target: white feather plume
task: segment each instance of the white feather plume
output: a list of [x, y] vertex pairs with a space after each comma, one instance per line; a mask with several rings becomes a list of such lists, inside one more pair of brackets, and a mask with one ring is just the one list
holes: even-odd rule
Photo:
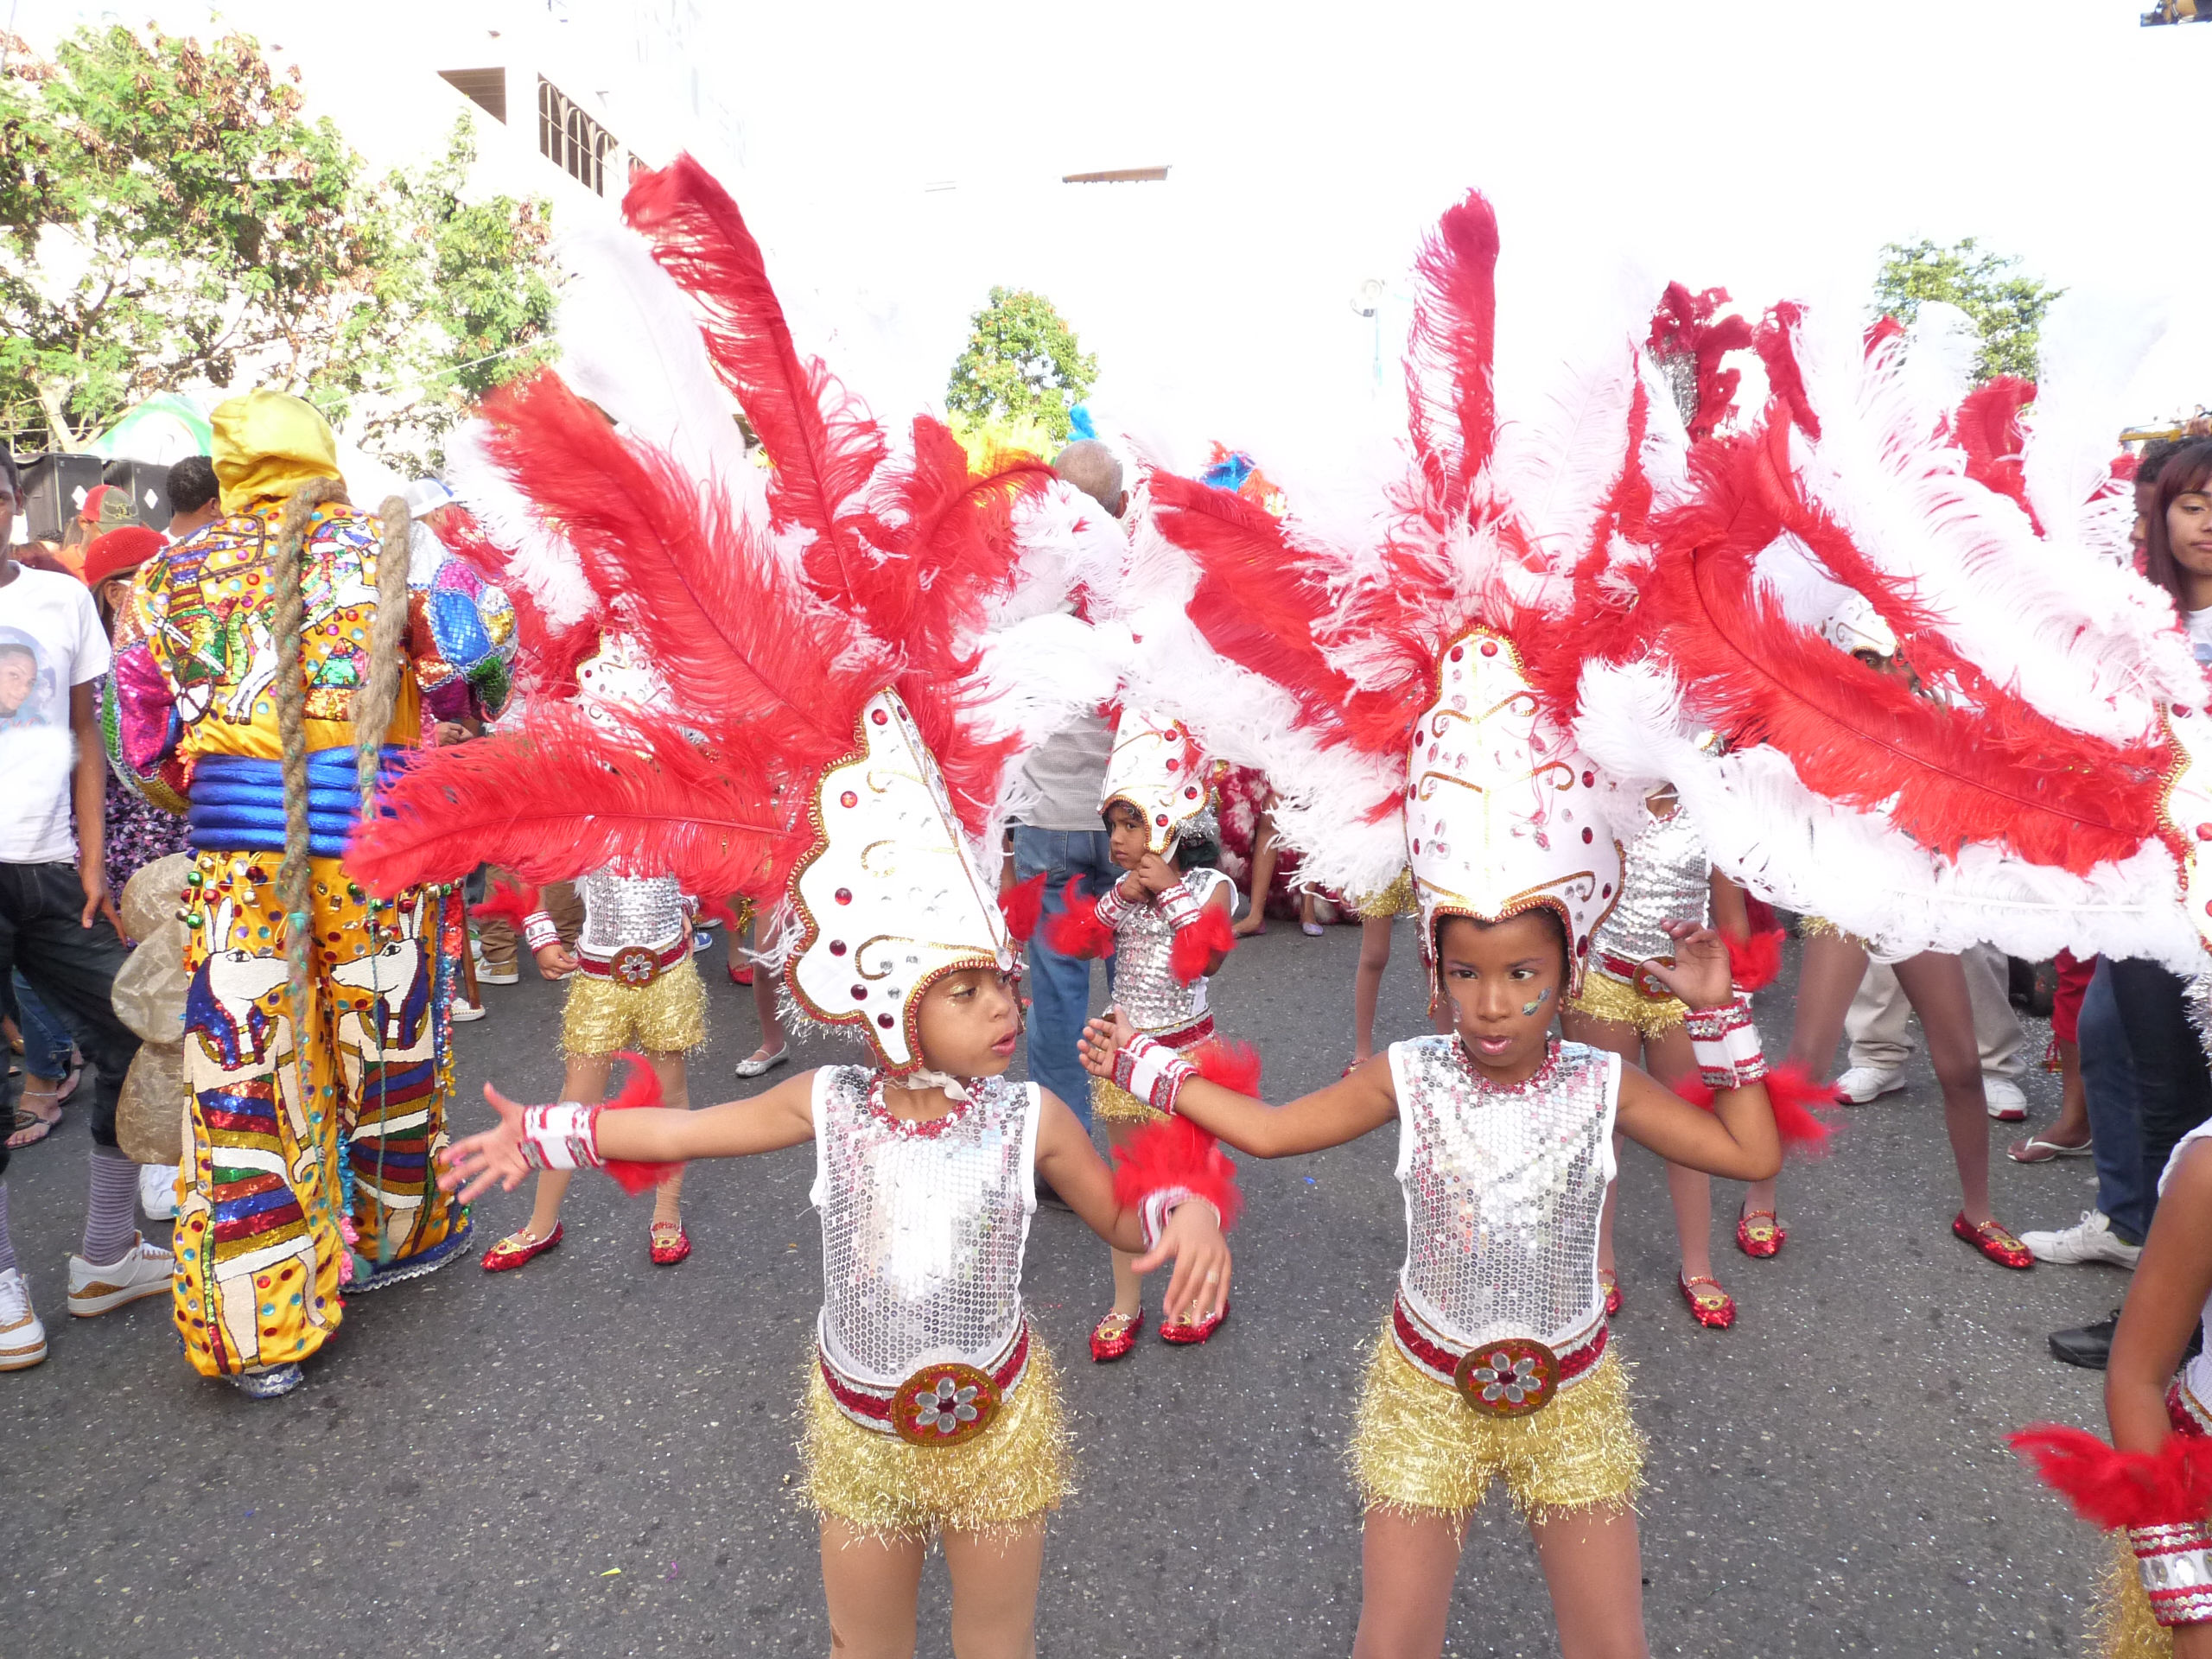
[[563, 537], [546, 525], [531, 502], [486, 451], [488, 429], [474, 418], [453, 431], [447, 442], [446, 481], [459, 502], [471, 512], [490, 542], [509, 556], [505, 578], [527, 593], [551, 627], [563, 630], [593, 614], [598, 604], [577, 554]]
[[2127, 564], [2130, 552], [2127, 538], [2133, 515], [2131, 491], [2112, 481], [2109, 467], [2118, 452], [2117, 435], [2126, 423], [2127, 391], [2136, 372], [2164, 333], [2168, 320], [2161, 309], [2069, 294], [2053, 302], [2039, 329], [2036, 401], [2026, 416], [2023, 468], [2026, 493], [2055, 550], [2075, 559]]

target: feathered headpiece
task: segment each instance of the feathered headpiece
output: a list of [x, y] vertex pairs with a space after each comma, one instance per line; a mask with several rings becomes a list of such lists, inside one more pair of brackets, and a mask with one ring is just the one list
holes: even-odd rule
[[[787, 977], [802, 1006], [825, 1020], [860, 1022], [887, 1066], [918, 1065], [910, 1011], [931, 980], [957, 964], [1013, 965], [983, 851], [1025, 749], [1076, 709], [1112, 695], [1120, 664], [1111, 640], [1069, 639], [1084, 624], [1051, 612], [1117, 540], [1034, 458], [995, 459], [980, 474], [938, 423], [917, 420], [911, 454], [895, 456], [873, 417], [817, 360], [799, 356], [735, 203], [689, 158], [638, 181], [624, 207], [632, 230], [597, 234], [588, 315], [563, 308], [562, 364], [494, 395], [472, 437], [486, 532], [534, 549], [532, 569], [563, 581], [571, 565], [609, 622], [635, 640], [671, 706], [536, 707], [520, 731], [427, 755], [400, 780], [352, 851], [358, 878], [376, 891], [454, 875], [487, 858], [541, 881], [609, 864], [672, 870], [691, 892], [775, 902], [791, 888], [803, 925]], [[743, 459], [734, 417], [742, 409], [772, 463], [765, 474]]]
[[1211, 804], [1213, 785], [1222, 767], [1208, 761], [1184, 723], [1160, 717], [1137, 708], [1123, 709], [1115, 732], [1101, 798], [1101, 811], [1118, 800], [1135, 810], [1147, 830], [1150, 851], [1164, 855], [1192, 824], [1202, 819]]

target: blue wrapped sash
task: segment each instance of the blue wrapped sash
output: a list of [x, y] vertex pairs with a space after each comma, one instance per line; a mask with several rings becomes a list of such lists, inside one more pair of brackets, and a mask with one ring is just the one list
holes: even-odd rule
[[[286, 839], [282, 764], [277, 760], [232, 755], [204, 755], [196, 760], [189, 791], [188, 836], [195, 852], [282, 851]], [[350, 831], [360, 816], [353, 748], [314, 751], [307, 756], [310, 856], [342, 857]], [[380, 787], [397, 777], [407, 751], [393, 745], [382, 749], [378, 773]]]

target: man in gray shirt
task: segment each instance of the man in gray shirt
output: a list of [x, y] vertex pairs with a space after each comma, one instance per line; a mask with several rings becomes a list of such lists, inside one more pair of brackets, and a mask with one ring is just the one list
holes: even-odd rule
[[[1039, 797], [1012, 830], [1014, 871], [1017, 881], [1046, 873], [1045, 913], [1047, 919], [1062, 912], [1065, 886], [1071, 877], [1080, 877], [1084, 893], [1098, 895], [1121, 874], [1111, 865], [1099, 808], [1114, 732], [1109, 721], [1095, 710], [1072, 721], [1038, 747], [1027, 762], [1027, 775]], [[1059, 1096], [1088, 1127], [1090, 1120], [1089, 1079], [1077, 1058], [1077, 1041], [1088, 1015], [1091, 962], [1052, 950], [1041, 924], [1027, 950], [1032, 1009], [1027, 1036], [1029, 1077]], [[1120, 463], [1103, 443], [1086, 439], [1068, 446], [1053, 460], [1054, 471], [1120, 519], [1129, 503]], [[1106, 963], [1110, 991], [1112, 963]]]

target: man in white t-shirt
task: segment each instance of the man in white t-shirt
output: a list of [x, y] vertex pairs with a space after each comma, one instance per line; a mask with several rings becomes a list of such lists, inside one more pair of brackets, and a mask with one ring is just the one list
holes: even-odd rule
[[[115, 1125], [119, 1090], [140, 1042], [117, 1016], [111, 1001], [114, 979], [125, 955], [104, 869], [105, 764], [93, 702], [94, 684], [110, 666], [111, 651], [87, 588], [68, 575], [27, 569], [6, 556], [20, 492], [15, 463], [0, 454], [0, 978], [17, 970], [70, 1031], [98, 1070], [92, 1122], [91, 1192], [81, 1253], [68, 1260], [69, 1312], [85, 1318], [168, 1289], [173, 1258], [135, 1231], [137, 1167], [118, 1148]], [[6, 1147], [0, 1144], [0, 1370], [22, 1370], [45, 1358], [47, 1342], [15, 1256], [7, 1220]], [[15, 1103], [0, 1084], [12, 1123]]]

